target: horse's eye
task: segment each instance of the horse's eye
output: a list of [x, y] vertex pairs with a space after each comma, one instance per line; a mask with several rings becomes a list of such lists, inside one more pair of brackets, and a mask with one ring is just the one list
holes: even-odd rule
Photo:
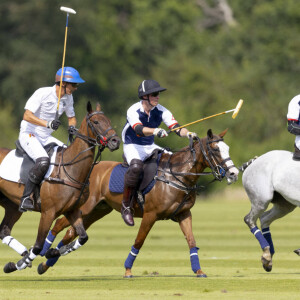
[[100, 123], [96, 120], [92, 122], [94, 122], [94, 124], [98, 124]]

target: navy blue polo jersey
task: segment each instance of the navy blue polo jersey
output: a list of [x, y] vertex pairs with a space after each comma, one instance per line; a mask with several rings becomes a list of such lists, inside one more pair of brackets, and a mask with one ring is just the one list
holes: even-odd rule
[[123, 129], [122, 134], [123, 143], [127, 144], [150, 145], [154, 144], [154, 135], [145, 137], [139, 136], [138, 137], [134, 129], [136, 125], [142, 125], [151, 128], [158, 128], [163, 121], [167, 127], [171, 128], [178, 123], [173, 116], [171, 112], [161, 105], [159, 104], [151, 110], [149, 115], [145, 112], [142, 104], [142, 100], [141, 102], [136, 103], [129, 108], [127, 112], [127, 121]]

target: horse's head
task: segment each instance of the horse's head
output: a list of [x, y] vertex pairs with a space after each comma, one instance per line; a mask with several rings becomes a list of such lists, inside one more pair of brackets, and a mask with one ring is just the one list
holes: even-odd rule
[[238, 171], [230, 157], [229, 152], [229, 147], [223, 140], [223, 138], [226, 133], [228, 129], [225, 130], [218, 135], [214, 135], [210, 128], [207, 133], [206, 145], [206, 149], [208, 160], [209, 166], [212, 170], [216, 179], [221, 180], [225, 176], [228, 184], [236, 182], [238, 178]]
[[100, 145], [107, 146], [111, 152], [112, 151], [119, 149], [120, 144], [121, 140], [117, 135], [115, 131], [111, 126], [111, 122], [104, 114], [101, 110], [100, 104], [97, 104], [95, 112], [92, 110], [92, 106], [89, 101], [87, 104], [87, 111], [86, 120], [87, 124], [88, 136], [94, 139]]

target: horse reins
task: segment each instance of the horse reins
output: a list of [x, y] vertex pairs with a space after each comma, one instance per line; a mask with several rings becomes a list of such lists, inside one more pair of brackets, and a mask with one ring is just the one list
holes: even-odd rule
[[[49, 177], [47, 180], [68, 185], [82, 190], [81, 191], [77, 201], [80, 199], [85, 188], [89, 184], [88, 182], [89, 178], [94, 166], [97, 162], [100, 157], [102, 152], [107, 145], [110, 139], [117, 135], [116, 134], [106, 137], [106, 135], [112, 128], [111, 126], [103, 132], [99, 133], [95, 128], [91, 122], [90, 119], [93, 115], [98, 114], [105, 114], [101, 111], [96, 111], [90, 114], [87, 114], [86, 118], [87, 124], [91, 129], [96, 138], [91, 138], [87, 130], [88, 136], [84, 135], [78, 132], [78, 129], [74, 128], [73, 134], [77, 137], [91, 144], [91, 146], [84, 150], [78, 153], [70, 162], [66, 163], [63, 162], [63, 156], [65, 148], [62, 148], [62, 152], [61, 159], [59, 164], [54, 163], [54, 165], [58, 166], [58, 170], [62, 166], [64, 171], [66, 175], [70, 181], [68, 181], [58, 178], [60, 171], [58, 173], [55, 178]], [[82, 183], [77, 180], [69, 175], [65, 167], [66, 166], [72, 165], [77, 158], [84, 153], [96, 147], [98, 146], [98, 150], [90, 169], [84, 182]]]
[[[213, 174], [215, 178], [209, 183], [211, 183], [217, 180], [222, 181], [226, 173], [232, 166], [228, 167], [225, 164], [228, 161], [232, 159], [229, 157], [225, 159], [220, 162], [216, 156], [213, 151], [218, 151], [211, 148], [210, 145], [211, 143], [223, 141], [222, 138], [214, 140], [209, 140], [206, 142], [206, 146], [208, 154], [206, 152], [203, 144], [199, 137], [196, 137], [197, 141], [199, 142], [201, 151], [204, 157], [212, 171], [213, 172], [192, 173], [194, 172], [173, 172], [171, 166], [170, 161], [173, 154], [169, 157], [167, 164], [171, 167], [169, 167], [170, 171], [164, 169], [158, 168], [159, 171], [163, 172], [163, 176], [155, 176], [155, 179], [163, 182], [185, 192], [185, 196], [174, 212], [168, 217], [175, 221], [174, 217], [180, 210], [186, 202], [191, 192], [198, 190], [200, 188], [197, 184], [191, 187], [190, 187], [176, 176], [183, 176], [190, 175], [194, 176], [209, 175]], [[193, 158], [193, 164], [197, 163], [196, 162], [196, 152], [194, 147], [193, 138], [190, 138], [189, 149]], [[166, 179], [164, 175], [166, 173], [171, 174], [175, 179], [181, 183], [181, 185]], [[220, 165], [225, 165], [224, 168]]]

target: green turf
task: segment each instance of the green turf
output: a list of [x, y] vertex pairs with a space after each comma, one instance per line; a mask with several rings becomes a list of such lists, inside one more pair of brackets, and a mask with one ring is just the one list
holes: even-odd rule
[[[156, 223], [138, 256], [132, 270], [135, 277], [131, 279], [123, 279], [124, 270], [123, 264], [134, 241], [140, 221], [136, 218], [136, 227], [130, 228], [124, 224], [119, 214], [114, 212], [97, 223], [89, 229], [89, 242], [77, 251], [61, 258], [57, 264], [42, 276], [37, 274], [36, 267], [45, 259], [38, 257], [34, 262], [33, 268], [8, 274], [0, 273], [0, 299], [70, 299], [237, 299], [277, 299], [299, 299], [300, 285], [300, 258], [292, 252], [300, 246], [297, 210], [272, 225], [272, 233], [276, 252], [273, 262], [273, 269], [271, 273], [265, 273], [260, 262], [261, 250], [256, 240], [243, 222], [243, 217], [249, 212], [250, 204], [242, 192], [240, 199], [222, 199], [222, 194], [205, 201], [198, 201], [193, 210], [193, 228], [198, 247], [201, 267], [209, 278], [196, 278], [191, 269], [187, 244], [178, 225], [171, 221], [161, 221]], [[38, 213], [26, 213], [14, 228], [13, 236], [29, 247], [34, 243], [39, 217]], [[6, 246], [1, 244], [0, 266], [4, 266], [9, 261], [18, 262], [19, 255]]]

